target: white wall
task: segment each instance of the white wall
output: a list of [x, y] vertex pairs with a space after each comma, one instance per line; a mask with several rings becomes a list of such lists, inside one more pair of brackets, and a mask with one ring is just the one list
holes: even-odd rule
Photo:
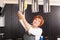
[[4, 27], [5, 25], [5, 16], [1, 17], [0, 15], [0, 27]]
[[[60, 0], [50, 0], [50, 5], [55, 5], [60, 6]], [[18, 0], [6, 0], [6, 3], [11, 4], [18, 4]], [[43, 5], [43, 0], [38, 0], [39, 4], [39, 5]], [[28, 4], [31, 4], [31, 1], [33, 0], [26, 0]]]
[[4, 7], [5, 5], [5, 1], [7, 0], [0, 0], [0, 7]]
[[60, 38], [57, 38], [57, 40], [60, 40]]
[[[9, 4], [18, 4], [18, 0], [0, 0], [0, 7], [3, 2]], [[60, 6], [60, 0], [50, 0], [50, 5], [55, 5]], [[38, 0], [39, 4], [39, 5], [43, 5], [43, 0]], [[33, 3], [31, 1], [33, 0], [26, 0], [28, 4], [29, 4]]]

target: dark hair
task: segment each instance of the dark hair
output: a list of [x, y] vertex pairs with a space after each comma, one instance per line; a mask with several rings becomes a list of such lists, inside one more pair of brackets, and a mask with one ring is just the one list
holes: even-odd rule
[[44, 24], [44, 20], [42, 16], [41, 15], [37, 15], [35, 16], [34, 16], [33, 20], [37, 18], [41, 19], [41, 23], [40, 23], [39, 27], [43, 25]]

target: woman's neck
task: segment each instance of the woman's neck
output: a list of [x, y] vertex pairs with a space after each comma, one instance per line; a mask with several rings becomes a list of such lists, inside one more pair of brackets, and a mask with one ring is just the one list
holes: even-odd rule
[[36, 26], [32, 25], [33, 28], [38, 28], [38, 26]]

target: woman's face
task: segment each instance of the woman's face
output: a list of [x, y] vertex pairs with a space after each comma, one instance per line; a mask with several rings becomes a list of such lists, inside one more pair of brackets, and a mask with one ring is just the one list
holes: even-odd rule
[[32, 25], [33, 23], [33, 27], [38, 27], [40, 25], [41, 19], [37, 18], [34, 19]]

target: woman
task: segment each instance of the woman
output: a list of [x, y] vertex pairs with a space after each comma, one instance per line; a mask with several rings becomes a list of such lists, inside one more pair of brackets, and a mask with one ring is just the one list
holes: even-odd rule
[[39, 40], [42, 33], [42, 29], [40, 27], [43, 25], [44, 21], [43, 17], [39, 15], [35, 16], [33, 19], [32, 25], [29, 24], [26, 20], [22, 13], [23, 12], [18, 11], [18, 16], [20, 21], [24, 27], [28, 32], [30, 34], [34, 35], [35, 36], [35, 40]]

